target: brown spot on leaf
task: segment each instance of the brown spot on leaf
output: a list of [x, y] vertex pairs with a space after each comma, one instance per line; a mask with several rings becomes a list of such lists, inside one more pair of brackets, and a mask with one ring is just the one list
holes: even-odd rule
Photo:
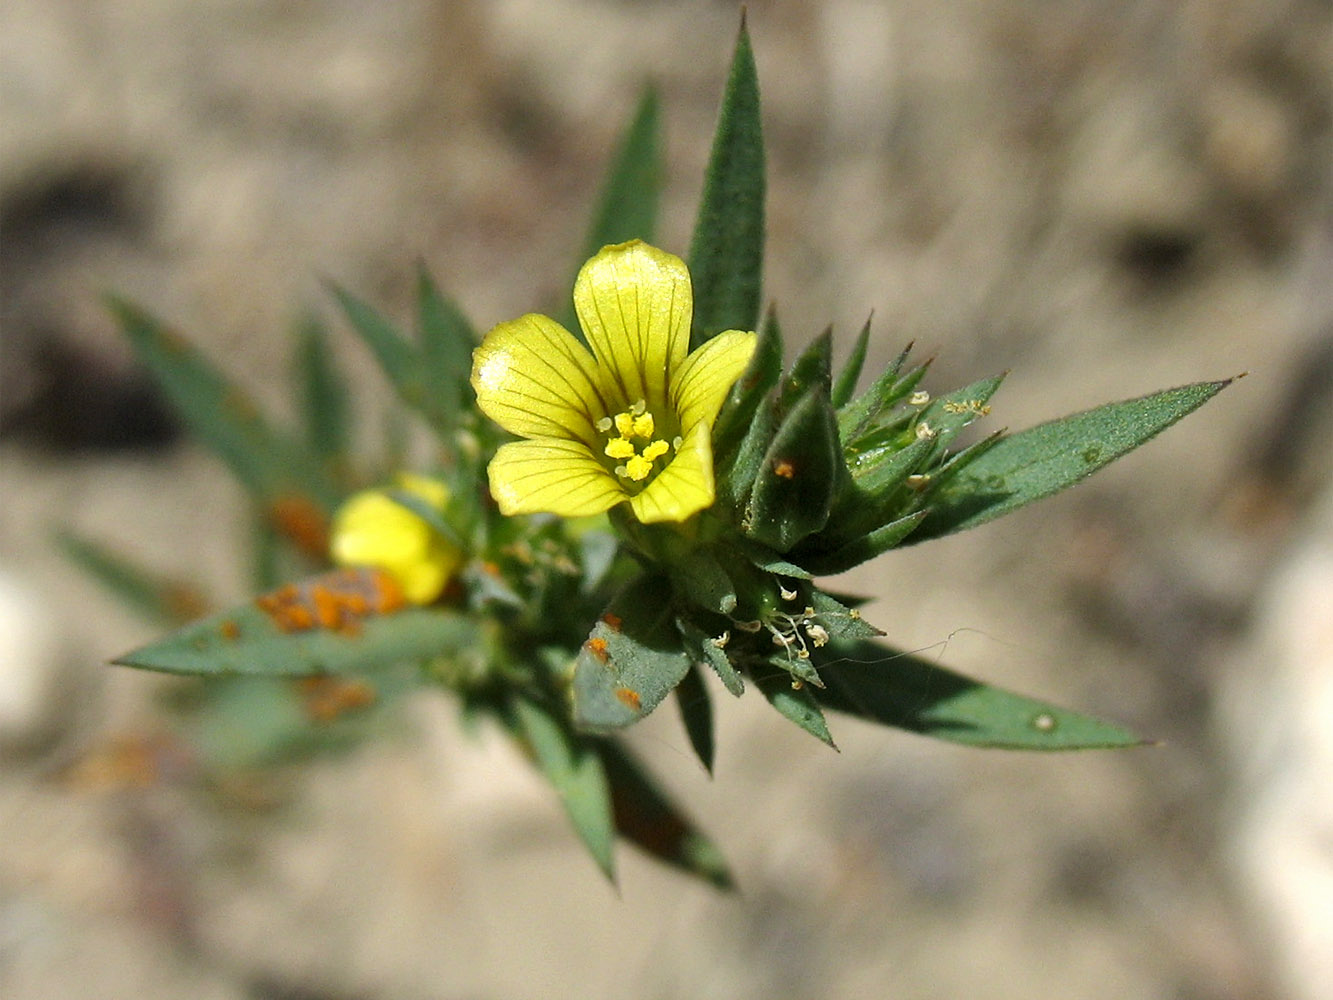
[[377, 691], [368, 683], [358, 679], [339, 678], [324, 675], [305, 678], [298, 682], [298, 689], [303, 698], [305, 712], [314, 722], [325, 723], [332, 722], [346, 713], [366, 708], [374, 704], [377, 699]]
[[622, 619], [617, 615], [608, 611], [603, 614], [600, 620], [607, 625], [608, 628], [615, 632], [620, 632], [622, 625]]
[[588, 651], [600, 661], [604, 663], [608, 661], [608, 645], [605, 639], [597, 637], [588, 639], [585, 645]]
[[240, 638], [241, 632], [239, 625], [236, 621], [229, 619], [221, 623], [219, 630], [224, 640], [230, 642], [235, 642]]
[[773, 469], [774, 474], [782, 478], [790, 480], [794, 478], [796, 470], [794, 463], [788, 459], [779, 459], [775, 461]]

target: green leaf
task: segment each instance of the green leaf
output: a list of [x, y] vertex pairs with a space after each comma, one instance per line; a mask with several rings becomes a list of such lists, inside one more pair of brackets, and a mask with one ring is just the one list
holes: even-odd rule
[[817, 387], [807, 393], [785, 418], [769, 446], [759, 467], [749, 505], [746, 510], [748, 536], [783, 554], [803, 539], [827, 524], [836, 491], [844, 484], [838, 473], [845, 474], [835, 415], [823, 390]]
[[328, 287], [339, 303], [351, 326], [370, 350], [390, 383], [403, 401], [415, 410], [421, 411], [426, 401], [425, 384], [421, 352], [404, 337], [396, 327], [371, 306], [343, 288], [331, 283]]
[[953, 476], [946, 477], [929, 496], [929, 515], [909, 539], [913, 543], [978, 526], [1071, 486], [1146, 441], [1210, 399], [1233, 380], [1189, 384], [1128, 401], [1111, 403], [1001, 438]]
[[662, 173], [660, 146], [659, 103], [655, 87], [648, 85], [643, 91], [630, 124], [622, 140], [605, 183], [579, 264], [595, 255], [602, 247], [637, 239], [652, 243], [655, 233]]
[[675, 689], [675, 696], [690, 743], [703, 766], [711, 775], [714, 761], [714, 740], [713, 715], [711, 697], [697, 669], [691, 668], [685, 675], [681, 682]]
[[57, 543], [67, 556], [140, 615], [161, 625], [175, 626], [203, 612], [206, 601], [194, 586], [182, 581], [168, 579], [136, 564], [99, 543], [69, 531], [59, 531], [56, 536]]
[[832, 748], [837, 749], [829, 731], [819, 704], [812, 695], [808, 686], [793, 687], [793, 682], [789, 674], [782, 672], [767, 673], [756, 670], [754, 679], [756, 684], [774, 708], [791, 721]]
[[1062, 750], [1125, 747], [1143, 744], [1144, 740], [1121, 727], [976, 681], [923, 660], [870, 641], [836, 641], [815, 652], [826, 687], [814, 696], [824, 707], [844, 712], [875, 722], [958, 743], [984, 747], [1023, 750]]
[[798, 557], [812, 575], [829, 575], [841, 573], [872, 559], [897, 546], [918, 526], [925, 516], [925, 511], [917, 511], [881, 526], [831, 552], [800, 553]]
[[756, 350], [745, 372], [733, 386], [714, 427], [713, 440], [720, 480], [719, 495], [731, 509], [738, 509], [749, 496], [759, 465], [776, 428], [776, 394], [769, 396], [782, 374], [783, 342], [775, 311], [770, 310], [759, 329]]
[[661, 577], [645, 575], [632, 582], [616, 597], [594, 627], [575, 660], [572, 686], [573, 714], [577, 727], [587, 731], [603, 731], [627, 726], [652, 711], [685, 676], [691, 662], [675, 629], [669, 583]]
[[869, 317], [861, 330], [850, 354], [843, 368], [838, 375], [831, 392], [831, 402], [835, 409], [840, 409], [853, 398], [856, 384], [861, 374], [866, 356], [871, 323]]
[[930, 362], [915, 366], [904, 374], [900, 374], [901, 367], [911, 346], [910, 344], [889, 368], [884, 372], [860, 395], [837, 410], [840, 437], [850, 454], [867, 447], [863, 439], [878, 432], [881, 437], [886, 426], [906, 425], [909, 419], [907, 413], [898, 418], [891, 414], [892, 409], [909, 396], [927, 372]]
[[731, 890], [734, 886], [729, 870], [719, 849], [658, 787], [626, 749], [607, 739], [596, 742], [610, 783], [616, 830], [623, 836], [656, 858], [699, 877], [721, 889]]
[[307, 314], [299, 323], [297, 331], [296, 378], [304, 416], [305, 436], [309, 450], [337, 476], [345, 464], [349, 446], [349, 395], [347, 386], [333, 359], [324, 325], [312, 314]]
[[271, 428], [250, 398], [177, 333], [128, 301], [112, 296], [106, 301], [142, 363], [146, 365], [193, 433], [225, 462], [240, 481], [266, 509], [281, 501], [305, 501], [327, 514], [341, 499], [341, 492], [307, 452], [292, 439]]
[[614, 878], [613, 848], [615, 827], [610, 788], [601, 755], [593, 741], [581, 738], [569, 731], [559, 718], [545, 707], [525, 698], [515, 697], [510, 703], [512, 723], [532, 752], [539, 767], [554, 787], [576, 830], [598, 865], [609, 878]]
[[[446, 433], [473, 422], [474, 413], [469, 383], [472, 355], [477, 339], [474, 328], [457, 304], [443, 296], [424, 266], [419, 266], [417, 280], [417, 330], [424, 384], [423, 411], [435, 429]], [[396, 353], [398, 348], [388, 348]]]
[[281, 588], [245, 604], [201, 620], [151, 644], [121, 656], [113, 662], [122, 665], [174, 673], [210, 675], [246, 674], [276, 676], [363, 673], [394, 663], [419, 660], [438, 655], [464, 655], [476, 652], [479, 628], [472, 619], [445, 608], [402, 607], [386, 595], [398, 592], [379, 570], [366, 569], [330, 571]]
[[980, 380], [962, 388], [933, 399], [921, 413], [918, 424], [925, 424], [934, 432], [932, 438], [940, 452], [968, 425], [989, 413], [988, 401], [1003, 381], [1005, 373]]
[[759, 314], [764, 240], [765, 171], [758, 80], [745, 21], [743, 15], [718, 121], [688, 261], [693, 284], [694, 312], [691, 349], [727, 329], [753, 330]]

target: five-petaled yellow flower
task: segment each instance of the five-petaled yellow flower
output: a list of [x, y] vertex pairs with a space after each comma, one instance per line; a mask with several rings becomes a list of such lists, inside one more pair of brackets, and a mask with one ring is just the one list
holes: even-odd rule
[[471, 379], [481, 410], [507, 431], [526, 439], [501, 445], [488, 468], [491, 492], [504, 515], [547, 512], [567, 517], [594, 515], [626, 500], [641, 522], [682, 521], [713, 503], [715, 491], [710, 431], [727, 393], [748, 365], [757, 340], [753, 332], [726, 331], [688, 354], [693, 302], [689, 274], [682, 259], [637, 240], [604, 248], [582, 267], [573, 289], [576, 311], [592, 353], [556, 321], [535, 313], [495, 326], [474, 353]]
[[[385, 570], [395, 578], [409, 602], [425, 605], [437, 598], [463, 563], [463, 553], [419, 515], [391, 498], [383, 489], [368, 489], [351, 496], [335, 514], [331, 529], [330, 554], [335, 564], [342, 566], [372, 566]], [[451, 495], [444, 483], [429, 478], [405, 473], [397, 476], [397, 487], [443, 513]]]

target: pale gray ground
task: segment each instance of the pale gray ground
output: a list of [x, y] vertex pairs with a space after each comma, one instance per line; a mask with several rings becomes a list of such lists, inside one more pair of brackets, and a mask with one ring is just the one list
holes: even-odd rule
[[[763, 2], [748, 5], [763, 88], [771, 167], [768, 287], [793, 341], [835, 323], [843, 344], [874, 309], [876, 363], [911, 339], [937, 359], [933, 389], [1012, 368], [990, 420], [1014, 429], [1091, 404], [1198, 379], [1252, 373], [1199, 414], [1077, 491], [971, 534], [885, 557], [845, 582], [880, 598], [867, 612], [896, 642], [993, 681], [1119, 719], [1164, 742], [1144, 751], [1040, 757], [970, 751], [835, 719], [838, 755], [778, 719], [756, 698], [720, 701], [719, 770], [710, 782], [695, 766], [670, 708], [643, 725], [634, 741], [734, 861], [743, 892], [724, 897], [624, 852], [619, 892], [604, 883], [577, 846], [550, 793], [499, 740], [465, 738], [442, 698], [415, 701], [408, 733], [294, 775], [288, 813], [266, 819], [207, 807], [165, 776], [145, 788], [68, 777], [113, 744], [157, 731], [156, 679], [100, 664], [153, 634], [53, 554], [47, 528], [66, 522], [239, 600], [244, 583], [229, 549], [244, 525], [237, 494], [215, 463], [194, 449], [72, 453], [41, 441], [97, 436], [97, 400], [74, 388], [56, 411], [89, 424], [5, 436], [0, 552], [11, 619], [0, 669], [0, 995], [28, 1000], [203, 998], [1023, 998], [1235, 1000], [1330, 997], [1329, 787], [1330, 638], [1298, 629], [1331, 607], [1327, 517], [1302, 528], [1312, 497], [1327, 490], [1333, 266], [1333, 10], [1315, 0]], [[669, 161], [661, 244], [683, 253], [737, 17], [732, 3], [566, 0], [300, 2], [266, 0], [6, 0], [0, 7], [0, 250], [6, 423], [72, 371], [50, 342], [123, 373], [129, 361], [96, 297], [114, 287], [170, 318], [276, 404], [292, 318], [330, 275], [405, 318], [418, 257], [483, 326], [558, 301], [611, 145], [646, 74], [661, 84]], [[384, 393], [365, 356], [347, 340], [344, 355], [379, 412]]]

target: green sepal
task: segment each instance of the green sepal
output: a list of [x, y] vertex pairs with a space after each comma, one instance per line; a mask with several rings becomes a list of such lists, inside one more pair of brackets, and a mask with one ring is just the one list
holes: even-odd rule
[[[310, 676], [320, 674], [368, 673], [387, 664], [451, 655], [470, 655], [477, 649], [478, 625], [472, 618], [442, 607], [407, 607], [381, 614], [341, 614], [333, 627], [319, 626], [317, 591], [332, 599], [371, 592], [377, 585], [377, 570], [327, 572], [193, 623], [157, 641], [116, 658], [115, 664], [173, 673], [219, 675]], [[358, 573], [358, 583], [349, 584], [348, 572]], [[308, 617], [312, 627], [300, 627]], [[311, 612], [305, 617], [297, 605]]]
[[675, 593], [683, 600], [712, 613], [727, 615], [734, 611], [737, 603], [736, 588], [713, 551], [705, 548], [696, 548], [682, 554], [670, 568]]
[[871, 322], [868, 317], [860, 332], [847, 359], [832, 385], [830, 400], [835, 409], [840, 409], [852, 399], [866, 358]]
[[194, 434], [221, 458], [266, 511], [281, 501], [307, 501], [326, 515], [340, 500], [343, 492], [297, 441], [271, 427], [248, 396], [178, 334], [129, 301], [111, 295], [106, 301], [140, 360], [151, 372], [170, 401]]
[[840, 436], [850, 454], [870, 445], [863, 444], [863, 438], [880, 431], [886, 423], [907, 424], [908, 415], [902, 415], [901, 419], [893, 420], [892, 409], [907, 399], [929, 369], [930, 361], [919, 364], [902, 374], [902, 367], [911, 348], [910, 344], [882, 374], [862, 393], [838, 409], [838, 419]]
[[996, 375], [982, 379], [962, 388], [933, 399], [920, 414], [917, 425], [924, 423], [933, 431], [931, 438], [942, 452], [963, 429], [989, 412], [987, 403], [1003, 381], [1007, 373]]
[[832, 383], [831, 359], [832, 355], [832, 331], [831, 326], [808, 344], [797, 357], [781, 383], [779, 398], [779, 412], [786, 412], [815, 387], [821, 389], [826, 397], [830, 394]]
[[[764, 403], [765, 398], [781, 377], [783, 358], [783, 341], [775, 310], [770, 309], [758, 329], [756, 348], [745, 371], [729, 391], [713, 430], [713, 444], [718, 466], [726, 480], [738, 460], [737, 450], [752, 431], [755, 418]], [[761, 456], [766, 439], [756, 451]], [[741, 495], [748, 496], [748, 487]]]
[[759, 314], [765, 219], [765, 169], [758, 80], [746, 24], [743, 16], [722, 102], [688, 260], [693, 286], [694, 307], [691, 350], [716, 334], [729, 329], [752, 330]]
[[572, 683], [573, 717], [578, 729], [595, 732], [622, 728], [649, 714], [684, 677], [691, 664], [675, 628], [669, 583], [662, 577], [647, 574], [636, 579], [614, 598], [580, 649], [574, 665]]
[[754, 680], [771, 705], [782, 715], [832, 748], [836, 748], [819, 703], [812, 695], [809, 685], [794, 686], [789, 673], [776, 671], [771, 672], [755, 671]]
[[296, 333], [295, 379], [300, 401], [307, 447], [335, 477], [345, 474], [349, 448], [350, 400], [347, 384], [333, 359], [325, 326], [314, 314], [306, 314], [298, 323]]
[[910, 544], [962, 530], [970, 529], [1069, 487], [1148, 440], [1213, 397], [1233, 380], [1186, 385], [1127, 401], [1112, 403], [1040, 425], [1000, 439], [956, 473], [935, 484], [929, 499], [929, 515], [909, 538]]
[[898, 652], [877, 642], [864, 641], [836, 641], [813, 653], [826, 686], [814, 696], [824, 707], [887, 725], [962, 744], [1016, 750], [1065, 750], [1125, 747], [1143, 744], [1145, 740], [1121, 727], [973, 680], [910, 654]]
[[676, 624], [687, 653], [693, 661], [706, 663], [713, 669], [729, 693], [738, 698], [744, 691], [744, 680], [731, 662], [724, 649], [713, 640], [722, 636], [711, 636], [687, 619], [678, 619]]
[[766, 546], [752, 540], [737, 537], [731, 542], [749, 562], [758, 568], [777, 575], [802, 580], [809, 580], [814, 575], [811, 571], [785, 558]]
[[417, 312], [417, 333], [424, 391], [421, 406], [431, 424], [439, 431], [445, 433], [485, 423], [477, 421], [469, 382], [473, 350], [477, 342], [476, 330], [455, 301], [443, 295], [425, 267], [419, 263], [416, 286]]
[[926, 511], [917, 511], [883, 525], [831, 552], [808, 554], [802, 553], [798, 556], [809, 573], [816, 575], [831, 575], [845, 572], [884, 553], [897, 546], [919, 525], [926, 515]]
[[614, 848], [615, 826], [610, 785], [597, 742], [573, 733], [552, 710], [529, 699], [516, 696], [510, 700], [506, 714], [512, 728], [532, 754], [537, 765], [554, 787], [576, 831], [603, 872], [614, 881]]
[[817, 617], [818, 623], [824, 627], [832, 638], [857, 639], [881, 636], [885, 633], [864, 619], [856, 609], [847, 606], [831, 595], [816, 588], [812, 592], [810, 602]]
[[735, 888], [732, 877], [720, 850], [657, 785], [625, 748], [610, 740], [598, 740], [596, 744], [610, 784], [615, 825], [619, 834], [655, 858], [696, 876], [723, 890]]
[[723, 460], [722, 465], [725, 470], [718, 487], [718, 496], [722, 504], [734, 511], [743, 511], [763, 466], [765, 455], [778, 428], [777, 393], [773, 392], [759, 400], [742, 438], [733, 455]]
[[691, 745], [704, 768], [711, 774], [713, 769], [715, 746], [713, 713], [711, 697], [696, 665], [688, 670], [674, 691], [685, 729]]
[[761, 671], [765, 667], [783, 671], [801, 684], [807, 684], [823, 688], [823, 682], [814, 665], [808, 657], [800, 657], [792, 649], [775, 648], [774, 652], [758, 661], [761, 666], [757, 670], [755, 665], [751, 664], [752, 673]]
[[803, 538], [821, 529], [827, 523], [836, 491], [844, 485], [845, 469], [838, 437], [836, 417], [822, 388], [816, 387], [808, 391], [785, 417], [760, 463], [749, 502], [745, 511], [747, 536], [781, 553], [787, 552]]

